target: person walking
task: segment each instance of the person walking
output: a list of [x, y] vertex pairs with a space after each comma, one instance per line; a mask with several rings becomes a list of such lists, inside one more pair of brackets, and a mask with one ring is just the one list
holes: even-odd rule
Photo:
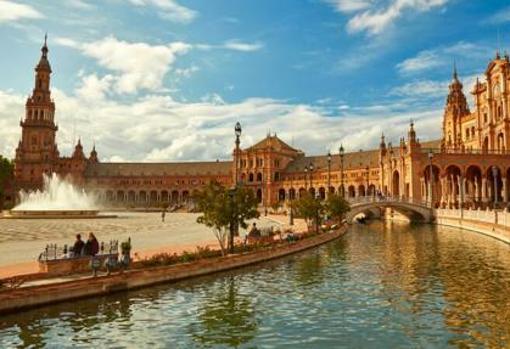
[[163, 222], [165, 222], [166, 210], [166, 208], [163, 208], [161, 214], [162, 223]]

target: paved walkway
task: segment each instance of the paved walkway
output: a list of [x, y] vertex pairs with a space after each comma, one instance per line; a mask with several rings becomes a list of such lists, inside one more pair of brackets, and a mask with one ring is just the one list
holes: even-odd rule
[[[211, 231], [196, 223], [197, 214], [168, 214], [165, 224], [161, 222], [158, 213], [135, 213], [129, 216], [122, 216], [116, 220], [105, 219], [92, 222], [60, 220], [63, 230], [57, 231], [58, 224], [54, 220], [44, 221], [38, 220], [39, 224], [44, 232], [40, 237], [35, 233], [29, 233], [37, 239], [35, 240], [20, 242], [14, 241], [6, 241], [4, 226], [9, 226], [11, 230], [7, 235], [14, 234], [16, 229], [24, 238], [29, 229], [38, 229], [34, 221], [0, 220], [0, 257], [0, 278], [38, 273], [38, 266], [35, 255], [49, 242], [48, 236], [66, 235], [66, 239], [59, 243], [69, 243], [77, 231], [82, 231], [86, 226], [88, 230], [93, 230], [101, 240], [117, 239], [121, 241], [131, 237], [134, 247], [132, 255], [135, 260], [147, 258], [159, 253], [175, 253], [179, 254], [185, 251], [195, 251], [197, 246], [216, 249], [220, 248]], [[260, 219], [256, 224], [261, 227], [276, 226], [288, 228], [288, 216], [281, 216], [270, 215]], [[294, 231], [306, 231], [306, 223], [300, 219], [295, 219]], [[15, 228], [11, 222], [17, 222], [21, 225]], [[95, 223], [95, 230], [89, 225]], [[112, 228], [113, 232], [108, 231], [107, 228]], [[47, 227], [53, 227], [54, 231]], [[24, 252], [21, 251], [24, 245]]]

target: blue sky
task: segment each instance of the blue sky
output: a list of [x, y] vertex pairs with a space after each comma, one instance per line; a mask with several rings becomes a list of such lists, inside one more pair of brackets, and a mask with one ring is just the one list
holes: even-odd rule
[[54, 72], [52, 84], [60, 128], [59, 145], [63, 153], [69, 153], [78, 136], [89, 149], [94, 141], [103, 160], [174, 161], [227, 158], [231, 150], [232, 127], [238, 119], [244, 126], [243, 143], [248, 145], [265, 136], [269, 130], [308, 152], [318, 154], [337, 149], [341, 142], [352, 150], [376, 146], [382, 131], [395, 141], [405, 133], [409, 119], [415, 119], [419, 136], [428, 139], [439, 137], [442, 108], [454, 58], [464, 79], [466, 95], [476, 77], [481, 75], [498, 48], [510, 48], [510, 2], [498, 0], [151, 0], [69, 0], [64, 2], [0, 0], [0, 33], [4, 47], [0, 75], [0, 152], [11, 157], [20, 135], [18, 121], [22, 114], [24, 98], [31, 91], [34, 68], [45, 31], [49, 34], [50, 59]]

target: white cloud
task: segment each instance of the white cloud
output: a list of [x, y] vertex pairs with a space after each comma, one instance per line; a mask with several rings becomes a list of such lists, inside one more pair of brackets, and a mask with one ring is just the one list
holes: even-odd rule
[[446, 96], [448, 92], [448, 81], [437, 81], [426, 80], [422, 81], [416, 81], [404, 84], [404, 85], [395, 87], [390, 91], [390, 95], [400, 96], [405, 97], [437, 97]]
[[194, 20], [198, 16], [197, 12], [193, 10], [179, 4], [174, 0], [127, 0], [132, 4], [136, 6], [142, 6], [144, 7], [149, 6], [157, 8], [159, 11], [158, 13], [161, 18], [170, 20], [170, 21], [182, 23], [188, 23]]
[[447, 66], [452, 66], [455, 58], [473, 62], [478, 60], [483, 61], [487, 60], [491, 54], [492, 48], [483, 44], [470, 43], [461, 41], [450, 46], [443, 46], [428, 50], [421, 51], [415, 56], [404, 60], [396, 65], [397, 70], [402, 74], [414, 74], [430, 70], [435, 68]]
[[348, 13], [355, 12], [361, 10], [363, 10], [371, 6], [371, 1], [367, 0], [324, 0], [329, 3], [339, 12], [344, 13]]
[[438, 67], [443, 65], [444, 63], [442, 59], [436, 52], [432, 51], [421, 51], [417, 56], [407, 59], [400, 63], [396, 66], [398, 70], [402, 73], [411, 73], [430, 69]]
[[184, 78], [188, 78], [192, 75], [200, 70], [199, 66], [193, 65], [187, 68], [178, 68], [174, 70], [174, 72], [176, 75]]
[[263, 48], [263, 44], [259, 43], [248, 43], [237, 40], [231, 40], [226, 42], [223, 46], [224, 48], [232, 50], [246, 52], [250, 52], [257, 51]]
[[500, 24], [508, 22], [510, 22], [510, 7], [507, 7], [494, 14], [485, 20], [484, 23], [495, 24]]
[[361, 0], [324, 0], [333, 6], [337, 11], [354, 15], [349, 20], [347, 24], [347, 31], [351, 33], [365, 32], [371, 35], [376, 35], [381, 33], [407, 12], [424, 12], [436, 7], [440, 7], [446, 4], [450, 0], [389, 0], [383, 1]]
[[85, 100], [95, 100], [104, 99], [105, 95], [110, 89], [115, 78], [111, 75], [107, 75], [101, 78], [100, 78], [95, 74], [90, 74], [92, 75], [83, 76], [80, 85], [76, 91], [77, 95]]
[[[79, 88], [73, 97], [54, 87], [53, 94], [57, 109], [56, 118], [59, 125], [58, 144], [63, 155], [71, 153], [75, 139], [80, 136], [87, 153], [95, 141], [101, 160], [155, 161], [174, 161], [230, 159], [233, 142], [233, 126], [239, 120], [243, 127], [242, 146], [246, 147], [258, 141], [265, 136], [268, 130], [278, 133], [281, 138], [290, 143], [295, 140], [294, 145], [310, 154], [324, 154], [328, 148], [336, 150], [341, 142], [353, 150], [361, 148], [366, 149], [377, 146], [380, 134], [384, 130], [389, 139], [397, 139], [407, 131], [409, 117], [416, 119], [419, 136], [426, 139], [438, 137], [440, 130], [441, 110], [422, 110], [403, 105], [393, 105], [344, 108], [340, 106], [340, 110], [316, 105], [294, 104], [285, 101], [263, 98], [249, 98], [236, 103], [229, 103], [216, 94], [212, 94], [197, 102], [179, 102], [168, 96], [147, 96], [128, 101], [110, 100], [107, 94], [84, 93], [85, 88]], [[12, 156], [20, 136], [18, 121], [23, 111], [23, 97], [0, 91], [0, 153]], [[83, 86], [100, 85], [103, 81], [93, 75], [84, 75]]]
[[222, 44], [217, 45], [207, 44], [197, 44], [193, 46], [196, 48], [202, 50], [223, 49], [236, 51], [247, 52], [252, 52], [257, 51], [263, 48], [265, 44], [258, 42], [253, 42], [253, 43], [241, 41], [242, 40], [233, 39], [227, 41]]
[[17, 3], [5, 0], [0, 0], [0, 23], [4, 22], [8, 22], [17, 21], [23, 19], [38, 19], [44, 17], [41, 13], [31, 6], [24, 4]]
[[94, 6], [87, 2], [83, 0], [66, 0], [65, 4], [70, 7], [80, 10], [88, 10], [94, 8]]
[[152, 91], [163, 90], [163, 80], [169, 71], [179, 55], [185, 54], [191, 49], [191, 45], [181, 42], [175, 42], [164, 45], [151, 45], [143, 42], [133, 43], [119, 40], [111, 35], [98, 41], [80, 44], [71, 39], [59, 37], [55, 43], [80, 50], [85, 55], [95, 59], [99, 65], [115, 73], [112, 86], [117, 93], [135, 93], [142, 89]]

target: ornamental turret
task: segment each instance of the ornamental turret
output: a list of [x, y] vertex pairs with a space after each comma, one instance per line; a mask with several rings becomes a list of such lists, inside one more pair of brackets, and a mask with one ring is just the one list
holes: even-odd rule
[[52, 71], [48, 58], [48, 53], [47, 36], [45, 36], [44, 43], [41, 49], [41, 55], [35, 69], [35, 74], [34, 87], [31, 96], [28, 97], [25, 106], [25, 114], [20, 123], [22, 130], [21, 140], [16, 151], [15, 169], [16, 181], [21, 188], [26, 189], [39, 189], [42, 185], [42, 181], [43, 174], [49, 174], [56, 171], [59, 154], [56, 142], [56, 133], [58, 128], [54, 121], [55, 109], [55, 105], [51, 98], [50, 79]]
[[442, 149], [458, 149], [462, 147], [461, 126], [462, 118], [470, 114], [469, 107], [465, 96], [463, 92], [463, 85], [459, 80], [456, 66], [454, 62], [452, 81], [449, 86], [449, 91], [446, 102], [443, 123], [443, 130]]
[[83, 148], [81, 144], [81, 139], [79, 139], [78, 142], [75, 147], [72, 157], [74, 159], [84, 159], [85, 157], [83, 150]]
[[99, 163], [98, 156], [97, 152], [95, 148], [95, 143], [89, 157], [89, 161], [93, 163]]

